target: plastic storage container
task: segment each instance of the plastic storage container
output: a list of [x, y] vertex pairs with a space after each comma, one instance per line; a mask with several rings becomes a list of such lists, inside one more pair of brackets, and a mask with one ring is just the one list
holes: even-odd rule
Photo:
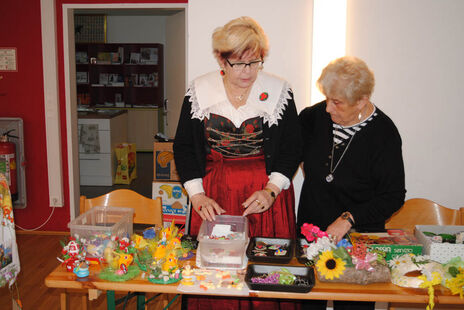
[[[216, 268], [239, 269], [246, 268], [246, 259], [245, 252], [249, 240], [248, 233], [248, 221], [246, 217], [225, 215], [217, 215], [215, 221], [203, 221], [198, 234], [199, 247], [197, 251], [197, 264], [202, 267], [207, 268]], [[224, 235], [214, 235], [219, 232]]]
[[133, 217], [134, 211], [132, 208], [114, 207], [108, 207], [96, 206], [79, 216], [68, 224], [71, 236], [78, 237], [87, 251], [87, 256], [92, 257], [102, 257], [104, 249], [112, 236], [116, 236], [120, 238], [131, 236], [133, 231]]
[[[299, 293], [306, 293], [311, 290], [315, 283], [315, 277], [313, 268], [305, 267], [282, 266], [276, 265], [270, 265], [250, 264], [247, 268], [245, 279], [245, 281], [251, 290], [272, 291], [292, 292]], [[252, 280], [253, 277], [260, 277], [267, 276], [269, 273], [281, 271], [283, 267], [285, 268], [297, 277], [294, 283], [290, 285], [265, 283], [254, 283]]]
[[247, 247], [246, 254], [249, 260], [250, 261], [271, 263], [282, 264], [288, 264], [293, 256], [293, 252], [294, 242], [292, 239], [278, 238], [256, 237], [252, 237]]

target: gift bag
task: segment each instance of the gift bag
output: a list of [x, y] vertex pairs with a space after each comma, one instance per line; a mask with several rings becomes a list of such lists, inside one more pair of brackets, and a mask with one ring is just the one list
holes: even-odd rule
[[10, 287], [15, 281], [20, 269], [18, 250], [16, 240], [14, 219], [13, 216], [13, 210], [11, 197], [7, 181], [4, 175], [0, 173], [0, 222], [1, 220], [0, 229], [0, 287], [4, 287], [7, 283]]
[[132, 180], [136, 178], [136, 148], [135, 144], [131, 143], [122, 143], [117, 145], [115, 149], [116, 163], [117, 166], [116, 169], [114, 184], [130, 184]]

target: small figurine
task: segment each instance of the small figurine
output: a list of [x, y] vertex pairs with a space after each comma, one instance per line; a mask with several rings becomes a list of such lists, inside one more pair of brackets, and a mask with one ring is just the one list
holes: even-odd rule
[[83, 278], [88, 276], [89, 274], [89, 266], [84, 257], [79, 257], [79, 261], [78, 259], [76, 266], [73, 270], [73, 273], [76, 274], [77, 277]]
[[119, 270], [118, 269], [118, 274], [125, 274], [128, 272], [128, 268], [132, 262], [133, 260], [133, 255], [131, 254], [119, 254], [118, 264]]

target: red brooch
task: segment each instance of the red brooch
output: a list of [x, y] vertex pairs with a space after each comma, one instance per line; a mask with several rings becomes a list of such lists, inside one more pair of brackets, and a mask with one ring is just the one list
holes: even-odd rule
[[260, 101], [264, 101], [268, 99], [269, 96], [267, 92], [264, 92], [260, 94], [259, 99]]

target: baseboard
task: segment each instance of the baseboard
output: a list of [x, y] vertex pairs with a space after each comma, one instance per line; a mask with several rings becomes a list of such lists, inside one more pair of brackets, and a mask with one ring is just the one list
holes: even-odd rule
[[32, 231], [17, 229], [16, 232], [16, 234], [23, 235], [68, 235], [71, 233], [68, 231]]

